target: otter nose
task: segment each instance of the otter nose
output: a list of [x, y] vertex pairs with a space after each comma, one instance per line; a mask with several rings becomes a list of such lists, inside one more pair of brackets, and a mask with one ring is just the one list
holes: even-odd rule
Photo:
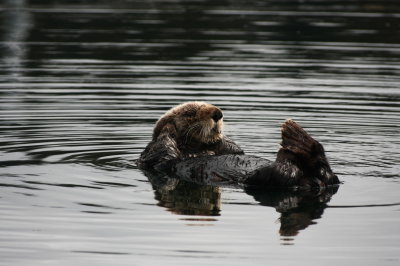
[[216, 112], [215, 110], [211, 117], [215, 122], [218, 122], [223, 116], [222, 112], [220, 110], [216, 110]]

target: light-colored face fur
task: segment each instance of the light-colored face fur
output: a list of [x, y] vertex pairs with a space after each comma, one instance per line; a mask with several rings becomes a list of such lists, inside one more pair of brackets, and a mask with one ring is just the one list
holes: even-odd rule
[[204, 143], [214, 143], [222, 139], [223, 135], [222, 133], [223, 125], [223, 115], [221, 110], [215, 106], [204, 102], [189, 102], [177, 106], [165, 113], [158, 121], [154, 130], [153, 139], [155, 139], [162, 133], [167, 131], [168, 133], [173, 135], [183, 143], [189, 143], [194, 140]]

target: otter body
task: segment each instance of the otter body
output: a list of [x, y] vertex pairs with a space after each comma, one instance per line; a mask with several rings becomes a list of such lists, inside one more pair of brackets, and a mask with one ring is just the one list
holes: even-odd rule
[[292, 120], [286, 120], [281, 129], [282, 139], [281, 146], [274, 161], [250, 155], [245, 155], [238, 145], [222, 134], [222, 113], [220, 109], [209, 104], [196, 102], [179, 105], [167, 112], [157, 123], [153, 133], [153, 138], [144, 151], [138, 161], [138, 166], [143, 169], [154, 169], [167, 175], [198, 183], [214, 185], [239, 184], [254, 188], [269, 189], [275, 189], [298, 188], [303, 189], [322, 188], [339, 183], [339, 179], [331, 170], [322, 145], [314, 139], [302, 128]]

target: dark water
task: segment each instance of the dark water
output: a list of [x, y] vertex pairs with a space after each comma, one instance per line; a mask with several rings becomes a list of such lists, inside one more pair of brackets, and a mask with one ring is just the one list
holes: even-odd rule
[[[306, 265], [400, 265], [400, 242], [400, 4], [398, 0], [232, 1], [161, 1], [131, 1], [2, 0], [0, 9], [0, 265]], [[279, 143], [279, 123], [290, 117], [300, 123], [324, 144], [333, 168], [343, 182], [339, 189], [322, 196], [274, 193], [254, 195], [237, 188], [223, 188], [195, 185], [174, 180], [155, 180], [138, 170], [133, 162], [150, 139], [153, 124], [160, 115], [172, 106], [188, 100], [206, 101], [221, 107], [225, 111], [226, 133], [239, 143], [247, 153], [273, 159]]]

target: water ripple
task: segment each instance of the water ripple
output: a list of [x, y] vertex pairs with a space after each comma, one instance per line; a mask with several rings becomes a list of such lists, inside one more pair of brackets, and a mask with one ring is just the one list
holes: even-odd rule
[[[306, 1], [257, 1], [253, 3], [206, 1], [87, 1], [83, 4], [66, 1], [5, 1], [0, 6], [0, 208], [0, 251], [4, 264], [15, 265], [52, 263], [57, 265], [108, 264], [130, 265], [134, 261], [140, 264], [187, 265], [228, 264], [232, 265], [263, 264], [268, 260], [274, 264], [308, 262], [333, 265], [356, 260], [362, 263], [398, 261], [398, 227], [400, 144], [400, 65], [399, 4], [390, 0], [368, 2], [357, 0], [342, 2], [326, 0]], [[152, 129], [159, 116], [176, 104], [194, 100], [205, 101], [218, 105], [224, 110], [225, 130], [247, 153], [274, 159], [280, 140], [279, 125], [289, 117], [300, 123], [316, 138], [323, 143], [333, 168], [343, 182], [336, 194], [310, 196], [285, 194], [252, 195], [240, 189], [200, 186], [167, 178], [151, 180], [135, 167], [135, 160], [151, 138]], [[287, 244], [292, 245], [293, 257], [287, 259]], [[317, 246], [319, 253], [308, 253]], [[296, 253], [297, 243], [304, 249]]]

